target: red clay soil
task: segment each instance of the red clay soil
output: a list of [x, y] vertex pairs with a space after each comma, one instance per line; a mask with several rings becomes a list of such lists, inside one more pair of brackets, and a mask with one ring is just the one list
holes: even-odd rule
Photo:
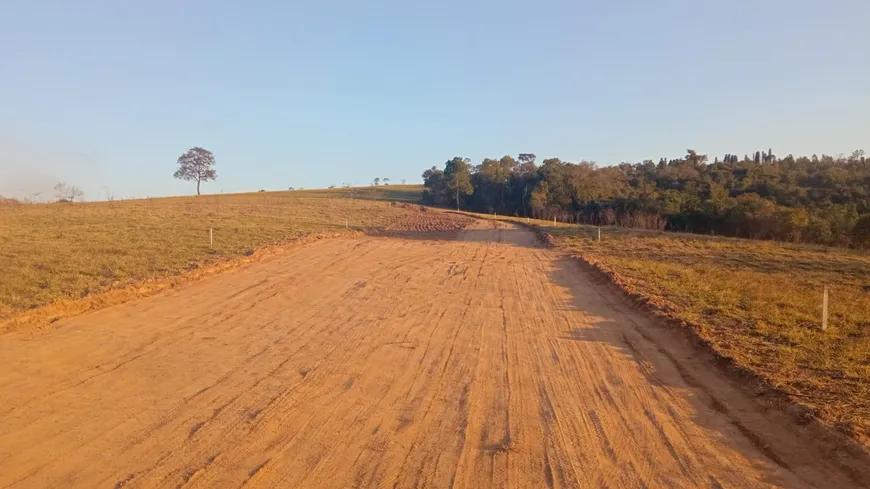
[[423, 210], [411, 216], [399, 220], [386, 227], [386, 231], [406, 231], [422, 233], [428, 233], [451, 232], [458, 231], [473, 223], [474, 219], [464, 215], [449, 212], [439, 211], [426, 211]]

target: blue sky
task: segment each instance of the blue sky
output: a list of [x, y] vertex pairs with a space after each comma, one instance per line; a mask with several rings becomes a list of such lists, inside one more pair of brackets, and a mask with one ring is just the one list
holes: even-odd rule
[[145, 2], [15, 0], [0, 2], [0, 193], [18, 194], [49, 189], [58, 179], [82, 186], [91, 200], [110, 190], [118, 197], [174, 195], [192, 192], [192, 184], [171, 179], [177, 156], [196, 144], [216, 153], [219, 181], [203, 186], [205, 193], [369, 183], [374, 176], [419, 182], [422, 170], [459, 154], [475, 160], [522, 152], [609, 164], [683, 154], [688, 147], [713, 155], [772, 147], [776, 154], [846, 153], [870, 146], [870, 6], [866, 0], [599, 1], [371, 1], [252, 2], [159, 0]]

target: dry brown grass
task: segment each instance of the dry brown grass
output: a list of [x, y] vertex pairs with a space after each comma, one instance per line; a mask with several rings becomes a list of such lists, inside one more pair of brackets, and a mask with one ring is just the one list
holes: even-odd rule
[[[91, 297], [120, 289], [136, 288], [156, 278], [177, 276], [250, 256], [258, 248], [290, 241], [308, 233], [346, 230], [384, 227], [412, 211], [391, 206], [388, 201], [419, 198], [420, 187], [411, 185], [361, 189], [349, 190], [267, 192], [88, 203], [0, 206], [0, 261], [3, 271], [0, 275], [0, 324], [24, 313], [50, 304]], [[209, 228], [214, 229], [214, 248], [209, 247]]]
[[[597, 227], [532, 222], [550, 235], [555, 245], [573, 252], [616, 273], [634, 290], [649, 298], [653, 304], [668, 314], [700, 326], [699, 333], [716, 351], [759, 374], [773, 385], [809, 408], [827, 424], [848, 433], [866, 444], [870, 441], [870, 256], [844, 250], [756, 241], [604, 227], [601, 242], [597, 242]], [[830, 292], [829, 330], [822, 332], [820, 328], [823, 289], [827, 286]]]

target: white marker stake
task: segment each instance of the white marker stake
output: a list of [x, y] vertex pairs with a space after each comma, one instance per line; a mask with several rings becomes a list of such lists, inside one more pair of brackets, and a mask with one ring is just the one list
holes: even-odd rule
[[346, 219], [346, 230], [347, 230], [349, 229], [348, 222]]
[[213, 247], [213, 228], [210, 228], [209, 236], [210, 244], [210, 248]]
[[601, 240], [601, 229], [602, 228], [598, 227], [598, 235], [597, 237], [599, 243]]
[[828, 305], [829, 301], [828, 296], [828, 287], [826, 286], [823, 293], [822, 317], [822, 331], [826, 331], [827, 327], [828, 319]]

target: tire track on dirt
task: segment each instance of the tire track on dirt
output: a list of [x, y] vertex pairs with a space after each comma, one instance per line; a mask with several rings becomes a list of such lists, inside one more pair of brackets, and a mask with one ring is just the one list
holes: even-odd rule
[[551, 488], [616, 487], [856, 487], [857, 482], [776, 417], [757, 409], [710, 366], [693, 359], [682, 343], [635, 312], [560, 253], [540, 247], [532, 233], [508, 224], [476, 221], [452, 241], [405, 234], [390, 238], [337, 239], [301, 246], [271, 260], [134, 303], [59, 322], [55, 328], [34, 335], [6, 334], [0, 345], [0, 398], [10, 399], [0, 415], [0, 488], [67, 487], [265, 488], [270, 487], [547, 487]]

